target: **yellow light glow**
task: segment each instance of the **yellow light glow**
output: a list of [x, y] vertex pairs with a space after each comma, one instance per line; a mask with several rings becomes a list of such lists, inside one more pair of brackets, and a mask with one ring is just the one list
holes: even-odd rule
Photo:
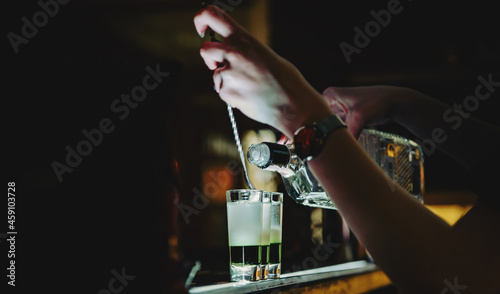
[[468, 212], [474, 205], [424, 205], [431, 211], [452, 226]]
[[387, 150], [387, 155], [390, 157], [395, 157], [395, 149], [394, 144], [390, 143], [389, 145], [388, 143]]

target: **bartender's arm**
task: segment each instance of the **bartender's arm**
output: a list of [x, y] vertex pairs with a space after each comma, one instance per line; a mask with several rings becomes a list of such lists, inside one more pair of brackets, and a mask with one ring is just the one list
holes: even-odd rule
[[[443, 281], [457, 278], [459, 285], [469, 287], [461, 293], [489, 293], [499, 289], [495, 277], [500, 276], [500, 239], [499, 235], [500, 207], [495, 183], [499, 174], [496, 167], [499, 160], [495, 155], [500, 145], [500, 128], [476, 119], [461, 105], [450, 106], [416, 91], [406, 88], [386, 86], [369, 86], [348, 88], [330, 87], [322, 93], [328, 103], [347, 123], [349, 131], [357, 137], [365, 125], [375, 125], [394, 121], [407, 128], [423, 141], [428, 151], [433, 152], [435, 147], [457, 160], [483, 185], [478, 203], [452, 229], [445, 225], [436, 226], [437, 222], [410, 207], [404, 209], [398, 208], [403, 198], [395, 200], [386, 189], [385, 195], [375, 196], [372, 201], [377, 201], [376, 197], [382, 197], [395, 211], [400, 210], [402, 215], [394, 219], [409, 234], [416, 232], [414, 236], [407, 236], [396, 242], [404, 241], [413, 243], [403, 245], [410, 257], [399, 256], [397, 248], [384, 251], [384, 239], [393, 241], [397, 236], [397, 229], [393, 223], [383, 232], [390, 235], [379, 240], [361, 235], [370, 233], [366, 230], [371, 223], [361, 216], [355, 217], [349, 223], [361, 240], [373, 241], [374, 245], [365, 245], [372, 253], [375, 246], [381, 246], [379, 259], [375, 259], [394, 281], [406, 279], [406, 285], [425, 281], [425, 275], [429, 281], [434, 279], [437, 283], [436, 288], [446, 289]], [[310, 164], [318, 174], [336, 172], [324, 170], [325, 167], [313, 160]], [[370, 202], [363, 201], [347, 209], [361, 213], [360, 207], [366, 205], [369, 214]], [[318, 157], [318, 161], [328, 161], [332, 153], [324, 153]], [[409, 264], [397, 269], [397, 258]], [[374, 210], [373, 217], [377, 222], [376, 226], [383, 225]], [[432, 287], [424, 282], [420, 291]], [[407, 266], [416, 270], [408, 275]], [[389, 227], [395, 230], [392, 238]], [[333, 197], [340, 208], [338, 197]], [[353, 205], [352, 200], [347, 200], [347, 205]], [[393, 199], [397, 202], [397, 206], [393, 206]], [[339, 208], [344, 215], [346, 209]], [[485, 89], [478, 85], [483, 94]], [[492, 76], [485, 76], [491, 82]], [[417, 285], [409, 288], [418, 289]], [[439, 276], [447, 276], [440, 280]], [[332, 150], [336, 148], [332, 143]]]
[[[500, 262], [498, 241], [500, 217], [497, 211], [484, 208], [474, 215], [464, 218], [462, 227], [452, 227], [440, 219], [392, 182], [362, 149], [350, 131], [342, 128], [330, 134], [321, 153], [309, 163], [311, 168], [355, 234], [366, 247], [376, 262], [399, 288], [407, 293], [440, 293], [446, 286], [444, 280], [453, 281], [456, 277], [460, 285], [466, 285], [472, 293], [488, 293], [499, 289], [496, 279]], [[211, 6], [197, 14], [194, 20], [198, 33], [203, 34], [208, 26], [224, 37], [223, 43], [205, 42], [201, 49], [201, 54], [208, 67], [214, 71], [214, 84], [221, 98], [235, 107], [251, 118], [275, 127], [291, 138], [298, 128], [321, 120], [333, 113], [325, 99], [307, 83], [294, 66], [257, 41], [245, 30], [219, 9]], [[224, 67], [217, 67], [217, 63], [224, 63]]]
[[[387, 123], [393, 121], [401, 125], [420, 138], [425, 145], [426, 156], [438, 149], [448, 155], [467, 168], [471, 168], [478, 161], [496, 144], [500, 143], [500, 128], [476, 119], [473, 114], [464, 97], [460, 97], [463, 101], [451, 106], [409, 88], [389, 86], [367, 86], [363, 87], [329, 87], [322, 93], [328, 103], [346, 122], [352, 134], [357, 137], [366, 125], [375, 125]], [[477, 103], [486, 104], [481, 107], [489, 107], [487, 100], [494, 95], [496, 87], [500, 92], [500, 81], [493, 80], [493, 74], [478, 77], [478, 84], [475, 88], [475, 95], [481, 98]], [[479, 141], [481, 148], [477, 148]]]

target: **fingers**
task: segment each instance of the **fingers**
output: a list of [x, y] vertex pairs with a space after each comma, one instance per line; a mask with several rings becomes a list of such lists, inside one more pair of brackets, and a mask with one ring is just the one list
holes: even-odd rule
[[343, 104], [339, 103], [338, 101], [334, 101], [334, 103], [329, 103], [330, 109], [341, 118], [344, 122], [346, 121], [347, 111]]
[[293, 143], [293, 140], [289, 138], [284, 134], [283, 133], [281, 137], [277, 142], [277, 143], [282, 145], [291, 144]]
[[240, 103], [242, 102], [241, 99], [238, 99], [240, 92], [233, 88], [221, 88], [219, 92], [219, 97], [225, 102], [230, 105], [235, 109], [240, 109]]
[[364, 123], [361, 123], [360, 120], [352, 119], [347, 119], [346, 126], [347, 124], [347, 128], [356, 139], [358, 138], [361, 132], [364, 127]]
[[202, 46], [200, 50], [200, 54], [204, 60], [207, 66], [211, 70], [215, 70], [219, 65], [225, 61], [226, 50], [224, 44], [219, 42], [205, 42]]
[[360, 134], [366, 123], [363, 117], [357, 112], [350, 108], [345, 104], [348, 103], [348, 92], [346, 93], [350, 88], [328, 87], [322, 94], [329, 106], [332, 111], [340, 117], [346, 124], [348, 129], [355, 138], [358, 138]]
[[221, 74], [222, 70], [223, 69], [216, 69], [214, 72], [213, 78], [214, 84], [214, 88], [217, 93], [220, 93], [221, 89], [223, 85], [223, 82]]
[[322, 94], [323, 98], [325, 99], [329, 106], [332, 111], [336, 114], [345, 122], [348, 111], [348, 109], [343, 100], [342, 97], [339, 92], [339, 88], [333, 87], [328, 87]]
[[323, 91], [322, 96], [326, 98], [334, 98], [336, 95], [335, 87], [329, 87], [327, 88]]
[[225, 38], [229, 37], [232, 33], [241, 27], [228, 15], [224, 11], [217, 7], [212, 5], [209, 5], [194, 17], [194, 24], [199, 35], [203, 35], [209, 26], [213, 30], [220, 35]]
[[214, 86], [215, 91], [219, 94], [222, 87], [223, 81], [221, 74], [223, 70], [228, 70], [228, 61], [225, 60], [226, 51], [223, 44], [218, 42], [205, 42], [200, 50], [200, 54], [205, 62], [205, 63], [210, 70], [214, 70], [213, 76]]

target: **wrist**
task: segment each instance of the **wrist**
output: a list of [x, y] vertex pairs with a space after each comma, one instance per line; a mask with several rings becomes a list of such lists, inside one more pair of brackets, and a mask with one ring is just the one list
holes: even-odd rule
[[286, 97], [287, 104], [277, 109], [280, 113], [281, 121], [283, 127], [282, 132], [292, 139], [297, 129], [303, 126], [320, 120], [328, 116], [333, 113], [324, 99], [321, 94], [316, 91], [305, 79], [292, 64], [283, 59], [285, 66], [288, 70], [284, 72], [280, 76], [279, 83]]
[[304, 161], [308, 161], [316, 157], [322, 150], [328, 136], [333, 132], [340, 128], [345, 128], [346, 126], [344, 122], [335, 114], [331, 114], [324, 118], [311, 124], [308, 124], [298, 129], [294, 136], [295, 153]]
[[299, 128], [318, 122], [334, 113], [322, 99], [318, 99], [318, 97], [311, 97], [311, 99], [301, 101], [304, 103], [298, 104], [294, 107], [295, 111], [287, 113], [284, 120], [286, 122], [285, 129], [285, 133], [289, 138], [293, 138], [294, 135]]

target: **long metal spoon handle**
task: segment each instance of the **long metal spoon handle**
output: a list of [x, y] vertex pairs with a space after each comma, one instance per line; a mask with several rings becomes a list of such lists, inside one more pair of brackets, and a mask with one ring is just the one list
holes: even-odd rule
[[239, 136], [237, 127], [233, 112], [233, 110], [230, 104], [227, 104], [227, 108], [233, 132], [237, 147], [240, 157], [244, 172], [244, 179], [247, 185], [250, 189], [255, 189], [248, 176], [248, 174], [246, 166], [244, 154], [242, 148], [241, 142]]
[[[232, 108], [230, 104], [227, 104], [227, 107], [231, 124], [232, 126], [234, 137], [237, 145], [238, 153], [239, 153], [244, 172], [244, 179], [247, 185], [250, 189], [255, 189], [248, 176], [248, 172], [247, 172], [244, 154], [242, 148], [241, 143], [238, 132]], [[215, 32], [209, 27], [206, 29], [210, 36], [212, 42], [221, 42], [215, 38]], [[224, 64], [222, 63], [217, 63], [217, 67], [219, 68], [224, 66]], [[202, 4], [204, 7], [206, 4], [204, 1]]]

